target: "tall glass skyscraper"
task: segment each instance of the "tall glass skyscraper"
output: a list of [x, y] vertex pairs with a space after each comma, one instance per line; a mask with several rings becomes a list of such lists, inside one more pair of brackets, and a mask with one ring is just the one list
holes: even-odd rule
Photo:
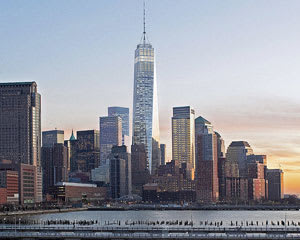
[[159, 131], [158, 105], [157, 96], [157, 88], [155, 66], [154, 49], [151, 44], [146, 41], [146, 33], [144, 28], [142, 43], [138, 44], [135, 53], [134, 76], [134, 87], [133, 110], [133, 135], [132, 144], [144, 145], [147, 155], [147, 167], [150, 173], [154, 173], [156, 168], [160, 165]]
[[108, 107], [108, 115], [109, 117], [116, 116], [120, 117], [122, 121], [122, 145], [130, 146], [129, 142], [129, 108], [121, 107]]

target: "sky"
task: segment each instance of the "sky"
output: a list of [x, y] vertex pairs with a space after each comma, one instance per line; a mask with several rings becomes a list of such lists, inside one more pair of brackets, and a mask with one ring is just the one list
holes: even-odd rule
[[[201, 116], [212, 122], [214, 129], [222, 135], [227, 146], [234, 140], [248, 141], [255, 153], [268, 155], [268, 168], [282, 168], [285, 173], [285, 192], [300, 194], [300, 140], [300, 67], [300, 34], [299, 30], [300, 20], [300, 1], [286, 0], [225, 0], [146, 0], [146, 28], [148, 39], [155, 48], [161, 137], [161, 142], [167, 144], [168, 159], [171, 160], [171, 125], [172, 107], [189, 105], [195, 108], [196, 116]], [[132, 108], [133, 96], [133, 81], [134, 51], [142, 36], [143, 0], [53, 0], [49, 1], [31, 0], [0, 0], [0, 82], [17, 81], [36, 81], [42, 97], [42, 130], [59, 129], [65, 130], [65, 138], [69, 138], [71, 130], [99, 129], [99, 117], [107, 115], [107, 106], [120, 106]]]

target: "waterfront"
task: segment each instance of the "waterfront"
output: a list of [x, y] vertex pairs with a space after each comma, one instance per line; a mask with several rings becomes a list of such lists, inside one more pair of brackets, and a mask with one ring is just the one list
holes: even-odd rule
[[[221, 224], [222, 227], [239, 226], [255, 226], [262, 227], [267, 226], [282, 227], [286, 223], [287, 226], [293, 225], [298, 226], [300, 222], [300, 211], [190, 211], [186, 210], [182, 211], [161, 211], [141, 210], [139, 211], [82, 211], [76, 212], [50, 213], [30, 215], [26, 215], [21, 217], [17, 217], [17, 222], [41, 224], [59, 225], [59, 221], [61, 223], [66, 220], [70, 221], [71, 224], [86, 221], [90, 221], [99, 226], [127, 226], [134, 223], [135, 227], [142, 226], [160, 226], [175, 227], [179, 226], [192, 227], [210, 226], [214, 227]], [[6, 217], [7, 221], [14, 219], [14, 217]], [[177, 224], [172, 224], [177, 221]]]

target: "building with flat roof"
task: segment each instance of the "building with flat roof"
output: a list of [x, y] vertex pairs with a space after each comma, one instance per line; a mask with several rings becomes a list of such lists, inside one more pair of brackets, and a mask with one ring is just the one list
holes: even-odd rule
[[280, 201], [284, 196], [284, 181], [283, 183], [284, 172], [280, 169], [267, 169], [266, 174], [266, 178], [268, 182], [268, 199], [272, 201]]
[[172, 159], [175, 160], [176, 164], [179, 164], [180, 166], [185, 165], [186, 171], [186, 177], [190, 179], [194, 179], [195, 163], [195, 113], [193, 109], [189, 106], [182, 107], [173, 107], [172, 128]]
[[54, 144], [59, 143], [64, 143], [64, 131], [62, 130], [52, 130], [48, 131], [43, 131], [42, 134], [42, 147], [52, 147]]
[[[41, 96], [38, 92], [36, 82], [12, 82], [8, 83], [0, 83], [0, 165], [0, 169], [5, 169], [10, 163], [12, 170], [19, 171], [19, 197], [21, 205], [26, 202], [22, 201], [30, 198], [30, 202], [38, 202], [42, 201], [42, 186], [41, 153]], [[24, 169], [21, 165], [25, 165], [32, 169], [35, 174], [35, 183], [32, 190], [33, 196], [29, 196], [30, 194], [23, 189], [27, 186], [21, 181], [25, 180], [21, 177], [27, 174], [22, 172]]]
[[81, 202], [85, 203], [92, 202], [96, 202], [105, 200], [107, 197], [107, 188], [105, 187], [99, 187], [95, 184], [72, 183], [70, 182], [59, 182], [52, 187], [51, 192], [53, 199], [61, 203], [76, 203]]
[[195, 142], [196, 156], [195, 160], [196, 164], [196, 172], [195, 177], [196, 181], [196, 185], [197, 201], [202, 202], [208, 203], [212, 203], [218, 201], [219, 197], [219, 191], [218, 168], [218, 147], [217, 136], [213, 130], [213, 127], [211, 123], [202, 117], [198, 117], [195, 121]]
[[118, 116], [113, 116], [109, 117], [105, 116], [107, 117], [100, 117], [100, 165], [105, 164], [109, 155], [111, 152], [113, 146], [121, 146], [122, 144], [122, 121], [120, 117]]
[[109, 117], [113, 116], [117, 116], [121, 118], [122, 122], [122, 145], [130, 146], [129, 137], [129, 130], [130, 132], [129, 125], [129, 108], [123, 107], [108, 107], [108, 115]]

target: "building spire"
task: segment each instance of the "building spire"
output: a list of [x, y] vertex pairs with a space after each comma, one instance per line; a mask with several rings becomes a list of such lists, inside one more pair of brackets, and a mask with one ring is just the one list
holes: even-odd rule
[[144, 0], [143, 5], [143, 41], [144, 45], [146, 41], [146, 26], [145, 11], [145, 0]]

